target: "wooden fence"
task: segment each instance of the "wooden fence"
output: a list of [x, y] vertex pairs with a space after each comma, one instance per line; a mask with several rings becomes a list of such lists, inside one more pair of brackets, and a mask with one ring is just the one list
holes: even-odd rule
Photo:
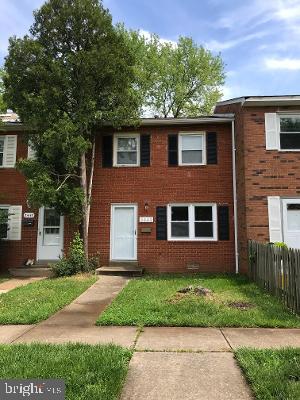
[[271, 244], [267, 244], [250, 241], [249, 244], [249, 267], [250, 277], [262, 288], [281, 299], [292, 311], [299, 314], [300, 312], [300, 250], [293, 249], [289, 249], [282, 247], [278, 247]]

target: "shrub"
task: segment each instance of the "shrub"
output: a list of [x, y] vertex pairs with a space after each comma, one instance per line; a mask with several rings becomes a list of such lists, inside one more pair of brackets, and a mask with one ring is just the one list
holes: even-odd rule
[[80, 272], [89, 272], [93, 271], [97, 268], [98, 264], [98, 257], [96, 256], [92, 257], [87, 263], [85, 256], [83, 241], [80, 236], [79, 232], [76, 232], [72, 241], [70, 247], [68, 254], [63, 256], [57, 263], [52, 266], [52, 270], [56, 276], [70, 276], [76, 274]]

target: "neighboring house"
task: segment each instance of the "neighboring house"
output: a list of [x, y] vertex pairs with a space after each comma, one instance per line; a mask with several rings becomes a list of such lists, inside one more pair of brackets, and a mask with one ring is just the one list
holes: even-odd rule
[[238, 215], [238, 237], [240, 257], [240, 267], [242, 271], [247, 270], [247, 243], [250, 238], [262, 242], [285, 242], [289, 247], [300, 248], [300, 96], [255, 96], [253, 97], [242, 97], [220, 102], [216, 105], [216, 112], [228, 113], [235, 113], [236, 156]]
[[[109, 129], [98, 133], [95, 170], [92, 197], [89, 236], [89, 250], [91, 254], [99, 253], [101, 264], [105, 265], [111, 261], [132, 261], [152, 272], [191, 272], [235, 272], [234, 196], [232, 128], [233, 124], [232, 115], [217, 115], [213, 116], [189, 119], [142, 119], [139, 128], [132, 129], [126, 128], [116, 133]], [[24, 177], [14, 168], [16, 159], [33, 156], [24, 141], [24, 127], [18, 122], [11, 121], [7, 119], [4, 130], [0, 132], [0, 207], [6, 209], [9, 214], [9, 228], [7, 238], [0, 243], [0, 268], [21, 267], [28, 258], [44, 262], [57, 259], [65, 251], [72, 236], [72, 230], [66, 219], [50, 209], [31, 210], [26, 203], [26, 183]]]

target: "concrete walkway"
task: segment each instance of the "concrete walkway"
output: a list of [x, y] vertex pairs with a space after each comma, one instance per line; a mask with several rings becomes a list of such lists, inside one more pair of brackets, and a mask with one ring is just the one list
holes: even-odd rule
[[134, 327], [98, 327], [94, 325], [98, 316], [128, 282], [126, 278], [114, 276], [102, 276], [99, 280], [73, 302], [47, 320], [37, 325], [0, 326], [0, 343], [25, 343], [36, 342], [53, 343], [82, 342], [91, 344], [102, 343], [114, 343], [129, 348], [134, 351], [125, 385], [121, 396], [121, 400], [221, 400], [246, 400], [253, 399], [251, 392], [234, 358], [233, 351], [239, 347], [274, 348], [289, 346], [300, 347], [300, 329], [216, 328], [162, 327], [147, 327], [141, 330]]
[[0, 294], [5, 293], [9, 291], [18, 287], [27, 285], [28, 284], [46, 278], [40, 277], [31, 277], [29, 278], [12, 278], [0, 283]]

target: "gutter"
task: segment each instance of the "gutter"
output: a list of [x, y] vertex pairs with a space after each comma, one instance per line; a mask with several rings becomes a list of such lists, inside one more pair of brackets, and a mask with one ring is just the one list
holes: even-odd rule
[[233, 195], [234, 217], [234, 228], [235, 250], [235, 273], [238, 274], [239, 272], [239, 260], [238, 241], [238, 237], [237, 216], [237, 193], [236, 172], [236, 154], [235, 133], [235, 123], [236, 122], [232, 121], [232, 166], [233, 188]]

